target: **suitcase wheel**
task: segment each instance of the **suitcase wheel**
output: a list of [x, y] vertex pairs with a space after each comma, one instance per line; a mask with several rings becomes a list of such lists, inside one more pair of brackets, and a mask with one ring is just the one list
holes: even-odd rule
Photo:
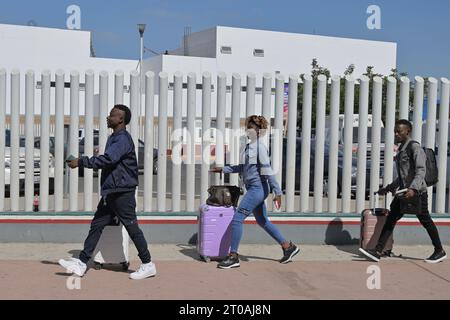
[[97, 270], [101, 270], [103, 266], [103, 264], [96, 262], [94, 262], [94, 269]]
[[122, 266], [122, 270], [124, 271], [128, 271], [130, 263], [129, 265], [129, 262], [125, 262], [121, 263]]

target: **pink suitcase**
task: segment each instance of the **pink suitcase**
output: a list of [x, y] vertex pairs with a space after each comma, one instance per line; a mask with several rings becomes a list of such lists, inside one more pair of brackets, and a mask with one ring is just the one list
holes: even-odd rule
[[231, 222], [234, 216], [235, 208], [233, 207], [217, 207], [204, 204], [199, 209], [200, 212], [198, 218], [198, 230], [197, 251], [201, 258], [207, 262], [210, 262], [212, 258], [217, 259], [223, 258], [227, 256], [229, 252], [231, 243]]
[[[382, 230], [388, 216], [390, 212], [388, 209], [380, 208], [373, 209], [367, 209], [362, 211], [361, 216], [361, 222], [360, 247], [364, 249], [374, 249], [379, 239]], [[390, 256], [392, 251], [393, 245], [393, 236], [392, 234], [386, 243], [383, 253]]]

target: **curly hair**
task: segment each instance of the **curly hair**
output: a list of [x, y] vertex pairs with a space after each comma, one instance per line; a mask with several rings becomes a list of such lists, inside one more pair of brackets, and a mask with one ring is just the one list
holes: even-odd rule
[[268, 121], [262, 116], [252, 115], [247, 118], [245, 123], [246, 127], [247, 127], [249, 123], [251, 123], [255, 124], [258, 128], [259, 129], [267, 129], [269, 124], [268, 125]]

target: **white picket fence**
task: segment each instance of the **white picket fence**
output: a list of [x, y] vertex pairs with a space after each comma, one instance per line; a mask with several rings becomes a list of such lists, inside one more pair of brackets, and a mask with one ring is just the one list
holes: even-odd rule
[[[256, 78], [252, 73], [247, 76], [245, 91], [239, 74], [219, 74], [213, 91], [211, 75], [206, 71], [201, 78], [201, 101], [197, 101], [198, 82], [195, 73], [186, 74], [187, 82], [183, 88], [183, 74], [178, 72], [173, 75], [173, 85], [169, 85], [169, 75], [163, 72], [158, 75], [147, 72], [142, 89], [139, 72], [131, 72], [129, 101], [124, 101], [124, 76], [122, 71], [114, 74], [114, 101], [109, 101], [109, 75], [104, 71], [97, 76], [91, 71], [85, 72], [85, 86], [84, 101], [80, 101], [80, 73], [75, 71], [70, 74], [70, 121], [68, 153], [77, 156], [79, 151], [78, 137], [80, 105], [84, 105], [85, 155], [93, 155], [94, 103], [94, 83], [98, 80], [99, 108], [99, 153], [103, 153], [108, 133], [105, 120], [113, 104], [127, 104], [133, 115], [129, 128], [137, 149], [139, 136], [145, 141], [142, 207], [137, 210], [163, 212], [196, 211], [195, 181], [200, 178], [200, 204], [206, 200], [209, 184], [224, 183], [217, 178], [212, 179], [208, 171], [212, 165], [238, 164], [243, 132], [241, 110], [248, 116], [255, 113]], [[355, 102], [359, 105], [359, 118], [355, 207], [351, 207], [352, 188], [353, 126], [345, 125], [343, 135], [343, 166], [340, 180], [338, 174], [340, 87], [341, 78], [337, 76], [328, 79], [324, 76], [318, 76], [317, 96], [313, 96], [313, 79], [306, 75], [302, 81], [297, 75], [289, 75], [287, 131], [283, 132], [285, 79], [282, 75], [264, 74], [262, 82], [261, 114], [267, 118], [272, 118], [271, 139], [264, 138], [271, 146], [272, 163], [279, 183], [285, 186], [283, 212], [339, 213], [360, 212], [366, 207], [367, 133], [369, 86], [373, 86], [372, 131], [370, 158], [370, 195], [379, 188], [380, 174], [382, 112], [385, 113], [384, 175], [383, 186], [393, 180], [394, 135], [395, 111], [399, 108], [399, 118], [408, 118], [410, 80], [404, 76], [400, 81], [400, 92], [396, 93], [397, 81], [394, 77], [387, 80], [387, 100], [384, 110], [382, 104], [383, 79], [377, 77], [372, 81], [363, 76], [357, 80], [348, 75], [345, 79], [345, 123], [353, 123]], [[64, 74], [56, 71], [54, 90], [50, 84], [52, 75], [48, 72], [40, 73], [41, 89], [40, 101], [35, 101], [36, 78], [33, 71], [25, 73], [25, 88], [21, 88], [21, 74], [17, 71], [0, 70], [0, 132], [4, 132], [7, 126], [4, 120], [8, 103], [11, 111], [10, 122], [11, 144], [9, 161], [0, 161], [0, 211], [31, 211], [33, 207], [34, 187], [33, 143], [35, 136], [34, 114], [36, 104], [40, 104], [40, 211], [49, 211], [49, 180], [54, 177], [49, 173], [50, 99], [55, 98], [54, 124], [55, 146], [53, 211], [93, 211], [98, 198], [93, 199], [93, 172], [85, 169], [83, 203], [80, 207], [78, 170], [70, 170], [68, 200], [64, 196]], [[428, 78], [428, 92], [424, 92], [424, 80], [418, 76], [414, 80], [413, 127], [413, 138], [434, 149], [436, 145], [436, 136], [439, 131], [438, 149], [439, 183], [429, 191], [430, 205], [438, 213], [445, 213], [450, 201], [447, 189], [449, 102], [449, 80], [443, 79]], [[195, 159], [196, 104], [202, 104], [202, 156], [200, 176], [196, 176]], [[301, 147], [301, 168], [296, 171], [297, 122], [298, 90], [300, 85], [303, 89]], [[24, 178], [20, 172], [19, 139], [20, 133], [20, 99], [25, 101], [25, 120], [24, 129], [26, 144]], [[158, 148], [158, 172], [156, 180], [156, 198], [153, 197], [153, 146]], [[424, 94], [428, 104], [424, 141], [422, 141], [422, 121]], [[310, 163], [311, 137], [314, 128], [315, 149], [314, 164]], [[4, 135], [0, 134], [0, 155], [7, 159]], [[9, 181], [10, 195], [10, 208], [6, 208], [5, 187], [5, 181]], [[311, 123], [312, 99], [316, 99], [316, 124]], [[310, 200], [310, 168], [314, 168], [312, 207]], [[330, 112], [326, 114], [326, 99], [328, 87], [331, 91]], [[182, 201], [182, 166], [185, 166], [185, 193]], [[216, 132], [214, 142], [208, 135], [214, 119]], [[25, 198], [19, 195], [21, 178], [25, 180]], [[210, 145], [215, 144], [215, 162], [210, 161]], [[359, 101], [354, 101], [355, 84], [360, 86]], [[295, 175], [300, 181], [300, 196], [296, 196]], [[238, 175], [231, 175], [229, 184], [238, 185]], [[173, 110], [172, 125], [168, 128], [168, 109]], [[324, 164], [325, 144], [329, 149], [329, 162]], [[184, 140], [188, 142], [182, 158], [179, 153]], [[144, 122], [140, 123], [138, 116], [143, 108], [145, 112]], [[324, 165], [328, 165], [328, 178], [324, 185]], [[211, 118], [212, 106], [217, 108], [216, 119]], [[226, 143], [229, 150], [228, 160], [224, 156]], [[288, 140], [283, 153], [283, 136]], [[168, 165], [172, 167], [171, 176], [167, 177]], [[396, 95], [400, 94], [400, 104], [396, 105]], [[282, 184], [282, 170], [286, 171], [285, 180]], [[437, 110], [438, 92], [440, 97], [440, 109]], [[173, 99], [169, 99], [169, 87], [173, 92]], [[7, 82], [11, 91], [7, 100]], [[342, 191], [338, 202], [338, 184]], [[243, 104], [241, 97], [244, 91], [246, 100]], [[171, 182], [169, 191], [166, 184], [168, 178]], [[171, 157], [166, 154], [168, 149], [173, 151]], [[280, 168], [285, 156], [285, 168]], [[371, 206], [378, 205], [371, 199]], [[332, 120], [326, 124], [326, 116]]]

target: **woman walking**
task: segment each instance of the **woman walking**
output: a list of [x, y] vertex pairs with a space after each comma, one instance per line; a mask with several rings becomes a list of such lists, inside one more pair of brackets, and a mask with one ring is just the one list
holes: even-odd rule
[[240, 174], [247, 191], [236, 210], [232, 222], [232, 233], [230, 253], [227, 258], [218, 264], [219, 268], [226, 269], [240, 267], [238, 251], [238, 247], [243, 233], [243, 222], [252, 212], [258, 224], [261, 227], [274, 239], [281, 245], [283, 252], [283, 257], [278, 261], [284, 264], [290, 262], [295, 255], [300, 251], [298, 247], [291, 242], [286, 240], [275, 226], [269, 221], [264, 200], [268, 197], [271, 189], [275, 194], [275, 201], [278, 208], [281, 204], [281, 198], [282, 192], [276, 180], [270, 164], [269, 154], [267, 148], [260, 140], [268, 127], [268, 122], [264, 117], [253, 115], [246, 119], [247, 136], [250, 141], [240, 155], [240, 164], [235, 166], [216, 167], [211, 170], [213, 172], [236, 173]]

